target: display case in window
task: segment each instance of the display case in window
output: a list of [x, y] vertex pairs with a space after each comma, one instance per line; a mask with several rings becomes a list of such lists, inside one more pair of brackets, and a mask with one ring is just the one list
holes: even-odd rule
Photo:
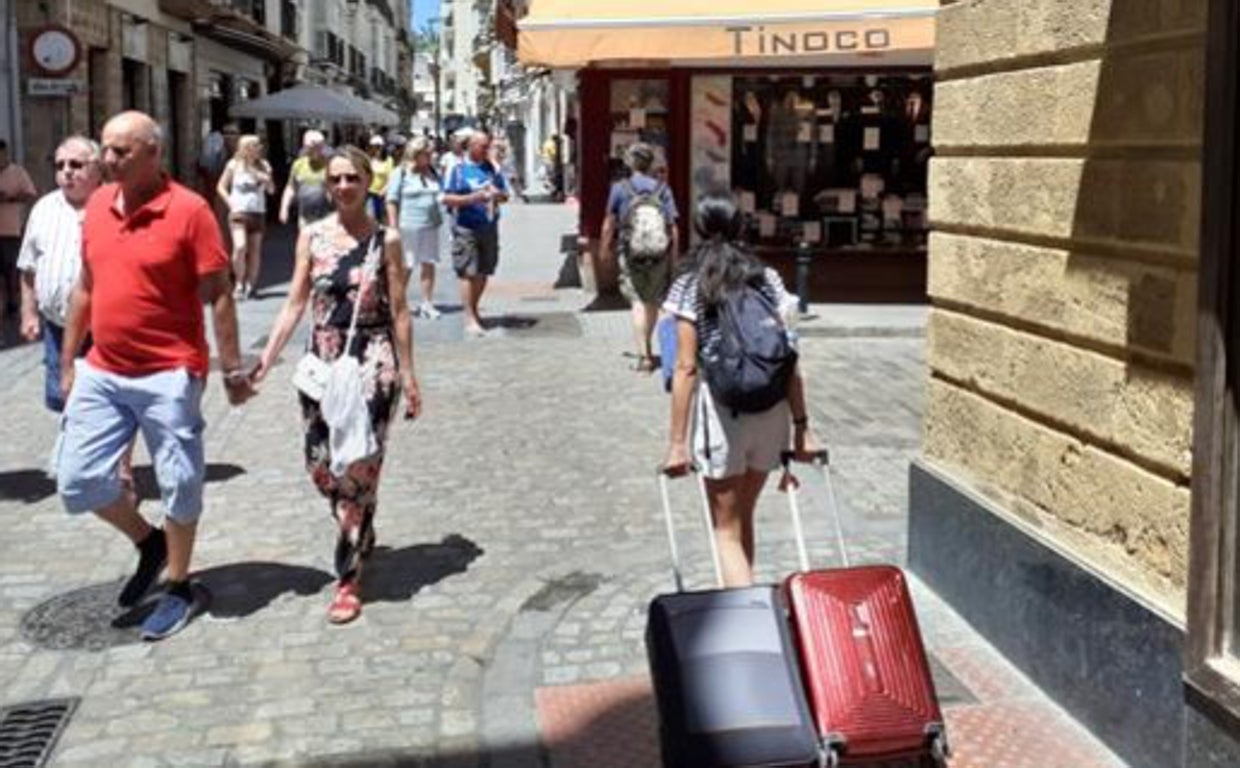
[[624, 161], [626, 149], [632, 144], [639, 141], [650, 144], [656, 155], [654, 169], [666, 171], [670, 142], [669, 117], [669, 84], [666, 79], [650, 78], [614, 79], [611, 84], [610, 103], [610, 137], [609, 160], [612, 181], [624, 178], [628, 173]]
[[926, 241], [925, 195], [930, 145], [930, 81], [926, 75], [892, 75], [825, 74], [789, 76], [746, 76], [733, 78], [731, 185], [745, 215], [745, 237], [757, 246], [794, 247], [802, 243], [829, 249], [923, 249]]

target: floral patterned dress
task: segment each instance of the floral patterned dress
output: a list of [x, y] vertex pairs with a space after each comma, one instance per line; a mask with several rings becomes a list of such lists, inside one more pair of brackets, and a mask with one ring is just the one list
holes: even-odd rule
[[378, 226], [373, 237], [347, 250], [333, 240], [334, 218], [316, 224], [309, 229], [312, 329], [309, 349], [328, 363], [341, 355], [362, 281], [363, 266], [373, 241], [379, 244], [379, 260], [373, 279], [367, 281], [362, 293], [355, 335], [350, 353], [359, 360], [363, 376], [363, 388], [379, 450], [374, 456], [351, 464], [343, 477], [336, 477], [330, 470], [329, 429], [322, 416], [319, 403], [301, 395], [305, 440], [306, 467], [316, 487], [329, 501], [339, 528], [335, 557], [337, 573], [342, 582], [355, 577], [361, 558], [368, 554], [374, 540], [373, 520], [388, 428], [400, 395], [399, 372], [393, 339], [393, 328], [386, 270], [383, 259], [384, 228]]

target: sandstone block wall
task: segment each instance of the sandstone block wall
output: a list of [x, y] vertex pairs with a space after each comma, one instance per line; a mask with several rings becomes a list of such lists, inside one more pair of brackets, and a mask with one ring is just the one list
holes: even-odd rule
[[1182, 615], [1187, 543], [1204, 81], [1205, 0], [964, 0], [945, 4], [939, 16], [934, 160], [931, 165], [930, 324], [928, 357], [931, 369], [924, 451], [930, 459], [996, 498], [1075, 556]]

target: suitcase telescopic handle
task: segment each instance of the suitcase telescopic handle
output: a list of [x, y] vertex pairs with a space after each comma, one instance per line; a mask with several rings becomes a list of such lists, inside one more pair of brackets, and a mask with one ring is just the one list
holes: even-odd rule
[[[810, 453], [806, 462], [821, 468], [824, 480], [828, 503], [834, 526], [834, 530], [843, 566], [847, 568], [850, 564], [839, 512], [832, 485], [829, 458], [829, 453], [826, 448]], [[793, 525], [797, 543], [801, 572], [810, 571], [810, 566], [800, 511], [798, 496], [798, 485], [795, 481], [786, 488]], [[791, 465], [798, 460], [798, 454], [792, 451], [783, 451], [781, 455], [781, 461], [786, 472], [791, 473]]]
[[684, 592], [684, 582], [680, 557], [670, 499], [669, 480], [691, 474], [696, 476], [702, 511], [702, 519], [706, 532], [718, 587], [722, 588], [724, 583], [722, 566], [717, 542], [714, 535], [714, 526], [704, 479], [697, 467], [690, 465], [687, 471], [662, 466], [657, 469], [658, 484], [672, 561], [673, 573], [677, 591]]
[[[829, 465], [829, 451], [824, 448], [807, 454], [808, 458], [804, 460], [804, 463], [809, 463], [825, 467]], [[786, 450], [781, 453], [781, 462], [786, 468], [793, 462], [799, 461], [797, 452]]]

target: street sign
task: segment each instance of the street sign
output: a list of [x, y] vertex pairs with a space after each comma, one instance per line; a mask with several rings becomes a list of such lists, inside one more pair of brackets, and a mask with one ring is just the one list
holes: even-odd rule
[[76, 79], [44, 78], [28, 78], [28, 92], [29, 96], [58, 97], [67, 96], [86, 90], [84, 81]]

